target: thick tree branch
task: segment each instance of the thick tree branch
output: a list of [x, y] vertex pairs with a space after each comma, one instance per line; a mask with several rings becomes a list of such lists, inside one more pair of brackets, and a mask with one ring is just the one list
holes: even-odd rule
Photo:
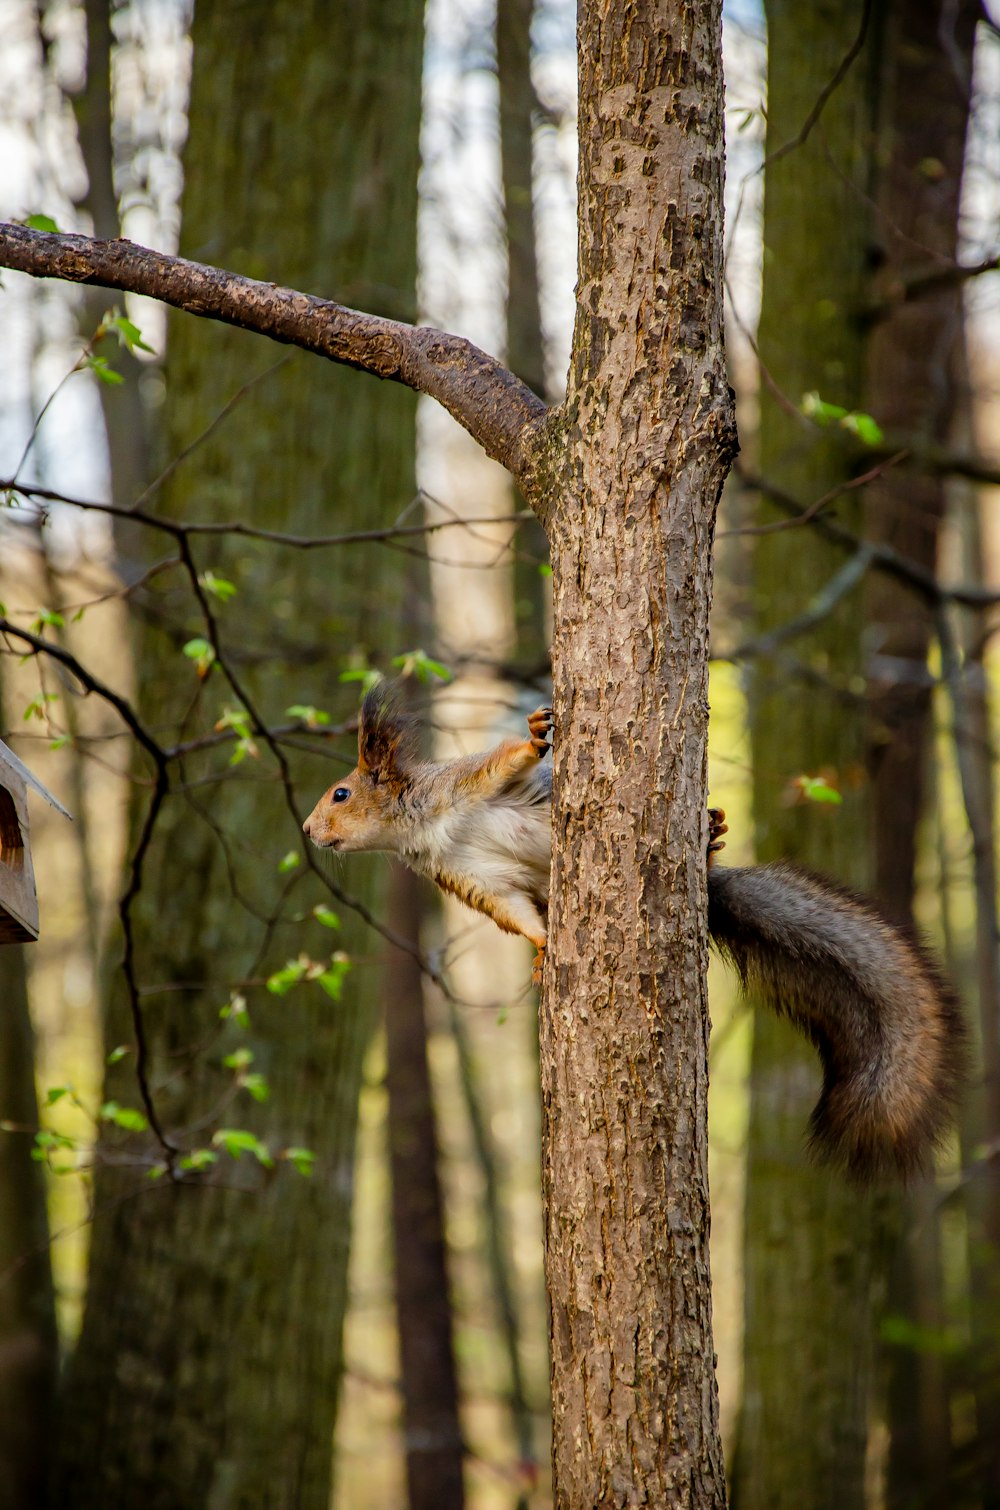
[[103, 241], [83, 236], [40, 232], [17, 224], [0, 223], [0, 265], [38, 277], [49, 277], [143, 294], [190, 313], [247, 329], [385, 379], [396, 381], [438, 400], [490, 455], [522, 481], [533, 459], [534, 441], [546, 417], [548, 407], [501, 363], [465, 339], [428, 327], [417, 327], [356, 311], [320, 298], [144, 248], [125, 239]]

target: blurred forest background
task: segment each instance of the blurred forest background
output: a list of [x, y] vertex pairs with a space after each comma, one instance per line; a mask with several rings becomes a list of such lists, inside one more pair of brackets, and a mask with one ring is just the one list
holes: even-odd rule
[[[154, 305], [5, 274], [0, 302], [2, 733], [75, 815], [73, 826], [33, 798], [32, 845], [43, 920], [38, 944], [0, 950], [0, 1510], [45, 1502], [165, 1506], [542, 1507], [549, 1503], [535, 1012], [528, 951], [380, 857], [319, 860], [299, 831], [317, 796], [353, 764], [358, 693], [376, 673], [400, 675], [438, 756], [484, 747], [548, 696], [549, 591], [544, 538], [498, 469], [441, 410], [403, 390]], [[995, 14], [954, 0], [734, 0], [726, 11], [729, 347], [743, 449], [720, 515], [713, 648], [711, 800], [728, 812], [733, 860], [788, 856], [876, 894], [889, 914], [926, 932], [962, 994], [972, 1038], [969, 1096], [937, 1170], [907, 1190], [856, 1191], [808, 1162], [803, 1143], [819, 1065], [780, 1022], [753, 1014], [714, 964], [711, 1131], [715, 1337], [733, 1503], [746, 1508], [1000, 1506], [1000, 956], [997, 927], [994, 641], [1000, 589], [1000, 35]], [[562, 396], [574, 309], [575, 23], [570, 0], [234, 0], [191, 8], [181, 0], [0, 0], [0, 213], [37, 225], [131, 239], [382, 314], [466, 333], [553, 402]]]

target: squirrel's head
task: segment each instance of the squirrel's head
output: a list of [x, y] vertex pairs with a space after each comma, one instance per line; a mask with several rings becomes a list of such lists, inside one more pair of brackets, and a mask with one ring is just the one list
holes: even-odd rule
[[324, 794], [302, 827], [316, 847], [344, 852], [397, 849], [401, 838], [396, 826], [399, 818], [399, 800], [410, 785], [412, 768], [417, 759], [415, 725], [399, 713], [391, 691], [380, 683], [367, 693], [360, 713], [358, 735], [358, 765]]

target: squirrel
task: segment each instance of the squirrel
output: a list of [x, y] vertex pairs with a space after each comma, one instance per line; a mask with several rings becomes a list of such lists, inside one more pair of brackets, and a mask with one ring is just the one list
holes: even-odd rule
[[[708, 932], [718, 951], [734, 966], [744, 987], [753, 986], [816, 1045], [825, 1079], [810, 1125], [812, 1147], [819, 1157], [843, 1166], [860, 1182], [892, 1171], [904, 1178], [923, 1166], [946, 1127], [963, 1075], [964, 1032], [957, 1002], [925, 948], [882, 915], [874, 903], [787, 862], [731, 869], [714, 863], [728, 829], [721, 809], [710, 809], [708, 853]], [[528, 739], [509, 738], [485, 753], [436, 763], [420, 759], [414, 722], [399, 713], [387, 688], [378, 684], [365, 696], [359, 722], [357, 767], [324, 794], [302, 827], [315, 846], [339, 852], [388, 851], [511, 934], [525, 935], [536, 947], [532, 979], [539, 985], [546, 940], [551, 835], [551, 708], [541, 707], [528, 718]]]

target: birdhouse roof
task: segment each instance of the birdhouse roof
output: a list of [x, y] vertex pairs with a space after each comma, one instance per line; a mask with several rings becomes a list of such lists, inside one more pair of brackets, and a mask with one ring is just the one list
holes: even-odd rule
[[0, 778], [3, 774], [3, 766], [12, 771], [26, 784], [46, 799], [48, 803], [60, 813], [72, 821], [72, 815], [4, 742], [0, 739]]

